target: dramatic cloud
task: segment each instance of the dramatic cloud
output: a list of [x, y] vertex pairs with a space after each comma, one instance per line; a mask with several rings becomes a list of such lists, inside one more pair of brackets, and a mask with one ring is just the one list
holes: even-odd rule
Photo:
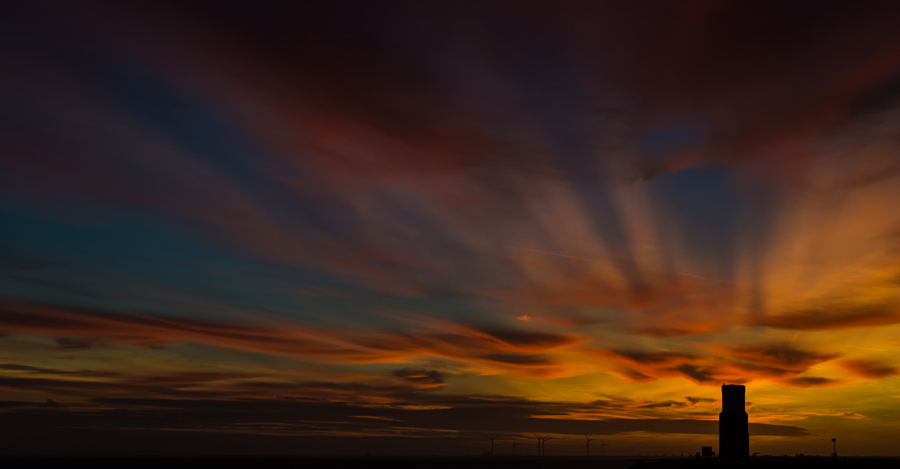
[[[707, 383], [720, 381], [715, 376], [715, 371], [711, 369], [688, 364], [684, 364], [675, 368], [676, 371], [700, 383]], [[743, 381], [740, 380], [731, 380], [739, 383]]]
[[716, 399], [697, 397], [686, 396], [685, 399], [692, 404], [697, 405], [697, 404], [706, 403], [710, 403], [717, 402]]
[[857, 359], [848, 359], [840, 363], [845, 369], [857, 376], [873, 379], [879, 379], [900, 374], [900, 369], [896, 366], [875, 360]]
[[897, 305], [890, 305], [866, 306], [855, 308], [843, 308], [839, 307], [834, 309], [801, 311], [763, 317], [754, 320], [751, 324], [776, 328], [802, 330], [838, 329], [879, 326], [900, 323], [900, 316]]
[[[303, 435], [306, 455], [346, 448], [404, 448], [403, 440], [426, 441], [415, 450], [456, 454], [476, 448], [465, 439], [482, 432], [617, 435], [611, 451], [650, 451], [647, 437], [672, 450], [714, 436], [720, 384], [745, 383], [751, 402], [751, 432], [768, 436], [761, 451], [782, 452], [785, 438], [824, 434], [831, 419], [866, 421], [851, 430], [884, 451], [896, 451], [893, 434], [874, 430], [897, 419], [891, 394], [900, 326], [900, 87], [900, 2], [487, 2], [232, 2], [188, 0], [176, 2], [6, 2], [0, 5], [0, 325], [0, 418], [38, 443], [4, 430], [33, 453], [59, 444], [40, 440], [48, 427], [79, 436], [66, 446], [86, 453], [102, 444], [137, 451], [139, 438], [150, 435], [172, 448], [243, 448], [247, 454], [282, 454]], [[774, 424], [794, 419], [812, 422], [808, 430]], [[352, 437], [370, 446], [335, 443]]]
[[[525, 352], [546, 351], [577, 344], [580, 339], [571, 335], [530, 332], [511, 329], [496, 329], [486, 332], [475, 328], [444, 322], [414, 325], [418, 333], [365, 331], [359, 328], [340, 330], [329, 329], [318, 326], [259, 318], [260, 322], [234, 321], [210, 321], [167, 318], [126, 311], [105, 311], [65, 308], [48, 305], [8, 303], [0, 306], [0, 326], [43, 334], [73, 333], [77, 331], [92, 340], [100, 340], [110, 344], [126, 344], [150, 347], [189, 342], [202, 343], [248, 351], [268, 353], [292, 357], [305, 357], [340, 363], [357, 363], [409, 359], [422, 355], [513, 365], [511, 369], [540, 374], [565, 372], [558, 366], [546, 367], [554, 363], [550, 356]], [[441, 332], [424, 328], [443, 328]]]
[[687, 354], [681, 353], [664, 351], [662, 352], [622, 351], [614, 350], [614, 354], [639, 364], [652, 364], [667, 363], [688, 360], [692, 360], [696, 357]]
[[733, 348], [729, 349], [730, 355], [738, 357], [758, 363], [775, 367], [781, 367], [790, 370], [803, 371], [816, 364], [836, 358], [841, 355], [835, 353], [827, 354], [801, 350], [782, 345], [764, 347], [753, 347]]
[[822, 377], [805, 377], [797, 377], [786, 380], [785, 383], [793, 386], [804, 387], [824, 387], [837, 385], [842, 382], [839, 380]]
[[443, 384], [443, 377], [441, 372], [434, 370], [418, 370], [406, 368], [394, 370], [393, 375], [412, 383], [418, 383], [434, 385], [438, 385]]

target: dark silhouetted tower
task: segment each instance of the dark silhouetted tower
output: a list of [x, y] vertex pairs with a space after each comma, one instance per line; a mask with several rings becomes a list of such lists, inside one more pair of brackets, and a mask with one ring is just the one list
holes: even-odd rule
[[745, 410], [745, 385], [722, 385], [722, 411], [719, 416], [719, 458], [729, 460], [749, 460], [749, 446], [748, 415]]

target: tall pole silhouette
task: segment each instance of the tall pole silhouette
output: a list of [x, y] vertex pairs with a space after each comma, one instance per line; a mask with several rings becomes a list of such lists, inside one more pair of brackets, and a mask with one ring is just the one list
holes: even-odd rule
[[832, 438], [833, 446], [833, 458], [836, 462], [837, 459], [836, 446], [836, 438]]
[[590, 442], [596, 440], [589, 438], [585, 433], [586, 443], [585, 442], [586, 450], [586, 455], [589, 456], [590, 456]]
[[547, 441], [555, 438], [552, 437], [544, 437], [542, 443], [542, 454], [540, 455], [545, 456], [546, 442]]
[[488, 436], [487, 438], [491, 440], [491, 456], [495, 455], [494, 454], [494, 445], [495, 439], [500, 435], [496, 435], [492, 437]]
[[538, 450], [537, 455], [540, 456], [542, 455], [542, 447], [543, 437], [539, 435], [533, 433], [538, 442]]
[[600, 440], [601, 442], [600, 447], [601, 451], [601, 455], [602, 457], [605, 456], [605, 448], [606, 446], [602, 438]]
[[514, 456], [516, 455], [516, 451], [517, 445], [516, 438], [513, 438], [512, 441], [513, 441], [512, 446], [512, 455]]

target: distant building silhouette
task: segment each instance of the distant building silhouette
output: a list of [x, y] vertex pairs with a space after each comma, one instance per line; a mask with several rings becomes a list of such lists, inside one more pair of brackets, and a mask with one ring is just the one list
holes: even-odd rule
[[722, 411], [719, 416], [719, 458], [727, 460], [749, 460], [749, 446], [748, 415], [745, 410], [745, 385], [722, 385]]
[[707, 457], [711, 457], [715, 456], [715, 452], [712, 451], [712, 447], [710, 446], [702, 446], [701, 449], [701, 453], [696, 454], [699, 458], [702, 454], [702, 457], [706, 458]]

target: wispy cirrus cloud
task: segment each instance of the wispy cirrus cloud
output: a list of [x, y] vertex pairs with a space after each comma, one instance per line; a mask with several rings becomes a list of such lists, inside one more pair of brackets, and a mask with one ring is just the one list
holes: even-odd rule
[[[900, 291], [897, 280], [900, 179], [896, 77], [900, 67], [895, 5], [818, 4], [812, 18], [803, 4], [774, 7], [753, 2], [718, 5], [492, 4], [476, 9], [461, 5], [440, 9], [403, 3], [347, 8], [318, 1], [254, 5], [225, 1], [146, 4], [34, 5], [23, 3], [0, 5], [0, 101], [4, 101], [0, 169], [0, 349], [10, 359], [0, 378], [12, 404], [41, 393], [82, 402], [92, 395], [173, 397], [250, 405], [248, 399], [274, 393], [296, 399], [335, 399], [368, 418], [340, 428], [287, 421], [284, 434], [320, 426], [337, 434], [435, 436], [430, 428], [375, 425], [409, 418], [400, 413], [362, 414], [363, 403], [429, 405], [430, 395], [463, 389], [472, 396], [507, 392], [560, 397], [549, 404], [522, 403], [517, 418], [583, 415], [592, 419], [661, 418], [674, 412], [709, 413], [707, 392], [722, 382], [751, 383], [766, 394], [843, 385], [849, 395], [858, 381], [836, 377], [832, 365], [855, 377], [873, 380], [896, 376], [894, 364], [852, 354], [855, 340], [893, 351]], [[707, 421], [587, 423], [579, 432], [710, 430]], [[485, 420], [473, 406], [443, 414], [459, 421], [435, 432], [475, 431], [470, 419]], [[571, 431], [558, 421], [534, 430]], [[664, 379], [686, 390], [667, 394]], [[506, 416], [514, 398], [499, 398]], [[592, 392], [635, 399], [600, 398]]]
[[528, 374], [565, 373], [565, 364], [555, 360], [553, 356], [538, 353], [577, 345], [582, 339], [572, 335], [486, 327], [482, 328], [439, 321], [430, 325], [419, 322], [415, 327], [417, 332], [387, 331], [341, 330], [288, 321], [261, 320], [250, 322], [196, 320], [160, 316], [127, 311], [103, 311], [18, 303], [5, 303], [0, 314], [0, 327], [40, 334], [78, 334], [92, 340], [100, 340], [108, 344], [124, 344], [148, 347], [195, 342], [247, 351], [302, 358], [334, 363], [370, 363], [382, 361], [404, 362], [427, 356], [478, 362], [503, 370]]

